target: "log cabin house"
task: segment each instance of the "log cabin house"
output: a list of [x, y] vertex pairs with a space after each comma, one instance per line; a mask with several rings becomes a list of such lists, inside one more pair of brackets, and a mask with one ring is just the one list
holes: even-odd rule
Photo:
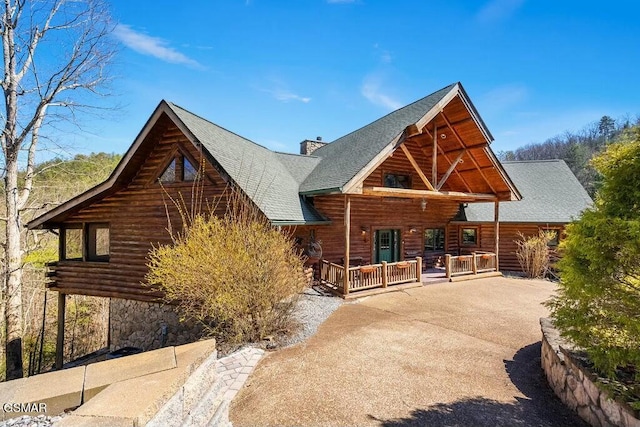
[[[169, 242], [165, 196], [182, 194], [189, 204], [197, 168], [204, 165], [204, 195], [209, 200], [222, 194], [228, 184], [242, 190], [273, 224], [291, 232], [317, 266], [320, 281], [343, 296], [376, 288], [383, 290], [408, 283], [421, 284], [421, 271], [445, 260], [447, 276], [499, 271], [500, 252], [500, 202], [515, 203], [523, 197], [489, 146], [493, 138], [460, 83], [454, 83], [330, 143], [309, 139], [301, 142], [301, 155], [273, 152], [167, 101], [160, 103], [108, 180], [31, 221], [28, 228], [59, 230], [59, 261], [51, 266], [49, 288], [59, 292], [59, 312], [64, 313], [64, 295], [82, 294], [111, 298], [112, 319], [119, 318], [113, 304], [127, 300], [153, 306], [160, 296], [142, 285], [147, 268], [145, 259], [152, 244]], [[466, 209], [480, 202], [490, 216], [477, 221], [467, 210], [467, 219], [477, 231], [475, 237], [460, 227], [460, 205]]]
[[[501, 205], [500, 216], [500, 233], [499, 240], [500, 266], [503, 271], [520, 271], [521, 267], [516, 255], [516, 242], [521, 238], [520, 234], [527, 236], [537, 235], [540, 230], [552, 233], [552, 239], [549, 243], [550, 248], [554, 253], [564, 233], [566, 224], [579, 216], [581, 212], [593, 204], [591, 198], [563, 160], [537, 160], [535, 161], [519, 161], [501, 162], [504, 168], [522, 195], [522, 200]], [[465, 253], [489, 246], [494, 239], [493, 215], [491, 203], [461, 204], [459, 213], [449, 224], [449, 240], [456, 242], [466, 235], [472, 234], [477, 236], [477, 240], [465, 248], [450, 247], [447, 252], [454, 252], [458, 249]]]

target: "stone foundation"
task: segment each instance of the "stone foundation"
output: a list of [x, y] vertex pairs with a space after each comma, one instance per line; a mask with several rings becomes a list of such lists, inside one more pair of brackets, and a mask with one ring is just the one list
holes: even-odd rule
[[205, 335], [202, 326], [193, 322], [181, 323], [174, 307], [170, 305], [112, 298], [110, 302], [110, 351], [129, 346], [141, 348], [146, 351], [167, 346], [175, 346], [197, 341]]
[[572, 357], [569, 345], [560, 337], [559, 332], [554, 328], [550, 319], [540, 318], [542, 333], [542, 346], [541, 363], [549, 384], [556, 394], [569, 408], [578, 413], [580, 417], [594, 427], [616, 426], [631, 427], [640, 427], [640, 421], [637, 413], [625, 403], [616, 401], [610, 398], [606, 392], [599, 389], [595, 384], [595, 375], [585, 369], [576, 361]]

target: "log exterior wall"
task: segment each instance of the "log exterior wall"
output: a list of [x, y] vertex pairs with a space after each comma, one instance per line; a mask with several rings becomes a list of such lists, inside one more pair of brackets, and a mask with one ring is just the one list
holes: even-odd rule
[[[495, 248], [494, 245], [494, 223], [453, 222], [449, 225], [448, 240], [448, 252], [454, 254], [467, 254], [474, 251], [486, 251], [493, 252]], [[542, 229], [553, 229], [558, 230], [561, 237], [564, 231], [564, 224], [519, 223], [501, 222], [500, 225], [499, 262], [501, 271], [523, 271], [517, 258], [516, 253], [517, 246], [515, 242], [520, 239], [519, 232], [528, 237], [535, 235]], [[477, 245], [462, 245], [460, 239], [461, 228], [478, 228], [479, 241]]]
[[[181, 226], [180, 217], [157, 180], [169, 162], [172, 155], [178, 147], [189, 156], [196, 167], [201, 158], [200, 154], [175, 125], [171, 125], [164, 132], [153, 150], [140, 167], [138, 173], [125, 188], [77, 212], [64, 222], [64, 226], [82, 223], [108, 223], [110, 231], [109, 262], [59, 261], [56, 273], [54, 289], [64, 293], [126, 298], [141, 300], [151, 300], [159, 295], [142, 286], [147, 269], [147, 255], [153, 244], [170, 242], [166, 205], [170, 213], [171, 223], [175, 230]], [[207, 163], [205, 167], [204, 196], [209, 202], [223, 193], [226, 185], [216, 170]], [[187, 205], [191, 204], [192, 182], [163, 184], [168, 194], [175, 198], [182, 194]]]
[[[426, 228], [443, 228], [454, 217], [458, 210], [458, 202], [435, 200], [429, 200], [426, 209], [422, 211], [419, 199], [376, 198], [360, 196], [351, 196], [350, 259], [361, 258], [363, 263], [371, 263], [374, 247], [373, 237], [376, 230], [383, 229], [401, 229], [401, 237], [400, 258], [414, 258], [422, 255], [424, 245], [422, 232]], [[316, 239], [322, 240], [323, 258], [340, 264], [344, 255], [344, 195], [315, 197], [315, 207], [332, 221], [332, 225], [316, 227]]]

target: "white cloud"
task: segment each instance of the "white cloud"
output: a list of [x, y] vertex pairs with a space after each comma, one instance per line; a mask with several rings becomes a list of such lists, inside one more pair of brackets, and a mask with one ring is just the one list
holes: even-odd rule
[[483, 6], [481, 10], [477, 13], [476, 18], [479, 22], [486, 24], [494, 23], [508, 18], [511, 16], [524, 4], [525, 0], [491, 0]]
[[389, 95], [383, 92], [381, 88], [382, 80], [379, 75], [368, 75], [364, 80], [361, 89], [361, 94], [372, 103], [390, 110], [395, 110], [402, 107], [403, 105], [399, 100], [394, 99]]
[[298, 95], [285, 89], [277, 89], [275, 90], [269, 91], [277, 100], [285, 102], [292, 101], [299, 101], [305, 103], [311, 102], [311, 98]]
[[273, 96], [277, 100], [283, 102], [296, 101], [304, 103], [309, 103], [312, 99], [309, 97], [299, 95], [288, 89], [286, 84], [280, 79], [276, 78], [271, 78], [271, 84], [274, 88], [262, 89], [258, 89], [269, 94]]
[[151, 36], [134, 30], [129, 25], [119, 24], [114, 28], [114, 34], [117, 39], [121, 41], [124, 45], [141, 54], [151, 56], [166, 62], [178, 64], [182, 64], [194, 67], [202, 67], [199, 63], [173, 48], [168, 45], [168, 42], [160, 38]]

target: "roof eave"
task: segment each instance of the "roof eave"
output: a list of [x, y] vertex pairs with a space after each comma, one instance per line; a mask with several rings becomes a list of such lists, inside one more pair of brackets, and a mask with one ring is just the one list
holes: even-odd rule
[[302, 226], [321, 225], [328, 225], [333, 224], [331, 220], [310, 221], [290, 220], [272, 220], [271, 223], [276, 226], [294, 226], [298, 225]]
[[334, 188], [319, 189], [315, 190], [303, 191], [299, 192], [299, 195], [304, 196], [330, 195], [333, 194], [342, 194], [343, 192], [341, 187], [332, 187]]
[[170, 109], [166, 101], [162, 100], [149, 118], [129, 149], [127, 151], [107, 180], [95, 186], [81, 194], [70, 199], [58, 206], [32, 220], [26, 224], [26, 229], [41, 229], [48, 228], [45, 223], [55, 220], [55, 218], [75, 208], [80, 205], [100, 196], [109, 190], [117, 183], [119, 178], [129, 162], [158, 120], [162, 113], [167, 113]]

